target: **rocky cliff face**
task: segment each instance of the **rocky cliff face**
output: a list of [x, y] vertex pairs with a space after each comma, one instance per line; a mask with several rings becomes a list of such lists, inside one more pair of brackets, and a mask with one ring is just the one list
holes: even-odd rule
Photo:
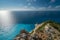
[[46, 22], [41, 23], [43, 24], [38, 24], [35, 28], [31, 33], [31, 35], [37, 34], [41, 39], [42, 37], [42, 40], [60, 40], [60, 24], [58, 24], [54, 22], [50, 21], [46, 21]]
[[22, 30], [18, 36], [15, 36], [17, 37], [13, 40], [60, 40], [60, 24], [50, 21], [45, 21], [47, 22], [44, 22], [40, 24], [36, 24], [35, 26], [36, 26], [34, 30], [31, 31], [33, 32], [28, 33], [27, 31], [23, 30]]

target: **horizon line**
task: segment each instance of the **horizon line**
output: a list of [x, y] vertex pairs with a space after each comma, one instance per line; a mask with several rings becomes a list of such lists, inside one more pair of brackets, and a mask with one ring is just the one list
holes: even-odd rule
[[12, 11], [60, 11], [60, 9], [56, 8], [37, 8], [39, 9], [33, 8], [20, 8], [18, 9], [0, 9], [1, 12], [1, 10]]

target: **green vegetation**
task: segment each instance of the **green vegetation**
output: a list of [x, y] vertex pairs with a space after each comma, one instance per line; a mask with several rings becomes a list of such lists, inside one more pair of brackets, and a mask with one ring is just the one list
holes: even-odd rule
[[29, 33], [31, 34], [35, 31], [33, 30]]
[[[43, 22], [43, 25], [39, 27], [36, 31], [40, 30], [44, 30], [45, 24], [46, 26], [49, 22], [50, 26], [51, 26], [58, 30], [60, 33], [60, 23], [55, 22], [50, 20]], [[32, 34], [34, 31], [33, 29]]]
[[60, 31], [60, 23], [54, 22], [50, 20], [49, 20], [45, 22], [44, 23], [38, 30], [43, 30], [46, 24], [48, 24], [48, 23], [53, 27], [59, 31]]
[[46, 24], [49, 23], [54, 23], [50, 20], [43, 22], [44, 23], [41, 27], [40, 25], [40, 28], [36, 30], [43, 30]]
[[56, 23], [51, 23], [50, 25], [52, 26], [60, 32], [60, 24]]

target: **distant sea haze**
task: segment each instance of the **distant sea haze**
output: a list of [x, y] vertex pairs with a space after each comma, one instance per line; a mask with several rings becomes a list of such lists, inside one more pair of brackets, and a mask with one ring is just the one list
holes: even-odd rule
[[0, 40], [13, 40], [13, 37], [14, 39], [16, 35], [20, 33], [20, 31], [24, 29], [29, 32], [33, 30], [35, 27], [35, 25], [33, 24], [40, 23], [41, 23], [45, 21], [50, 20], [60, 23], [60, 11], [12, 11], [11, 14], [12, 14], [14, 19], [16, 19], [13, 21], [17, 21], [15, 23], [15, 25], [11, 26], [10, 29], [5, 31], [4, 29], [6, 29], [6, 28], [5, 26], [3, 30], [2, 28], [1, 27], [0, 25]]
[[47, 20], [52, 20], [53, 21], [60, 22], [60, 11], [13, 11], [12, 13], [14, 16], [16, 20], [16, 23], [20, 23], [27, 24], [32, 24], [39, 23], [43, 22]]

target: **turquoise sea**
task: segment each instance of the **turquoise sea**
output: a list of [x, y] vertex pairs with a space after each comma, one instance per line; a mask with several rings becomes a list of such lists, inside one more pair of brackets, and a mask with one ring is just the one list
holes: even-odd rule
[[43, 11], [45, 12], [41, 11], [14, 11], [15, 12], [12, 12], [13, 17], [14, 16], [16, 22], [15, 25], [9, 27], [9, 30], [7, 27], [3, 27], [3, 29], [0, 25], [0, 40], [13, 40], [14, 37], [18, 34], [19, 34], [22, 29], [24, 29], [29, 32], [33, 30], [35, 28], [34, 24], [39, 23], [41, 23], [48, 20], [52, 20], [56, 22], [60, 23], [60, 11]]
[[16, 35], [20, 33], [20, 31], [24, 29], [25, 30], [29, 32], [33, 29], [34, 29], [34, 25], [32, 24], [17, 24], [13, 26], [9, 29], [5, 31], [4, 30], [0, 28], [0, 40], [13, 40], [13, 39]]

